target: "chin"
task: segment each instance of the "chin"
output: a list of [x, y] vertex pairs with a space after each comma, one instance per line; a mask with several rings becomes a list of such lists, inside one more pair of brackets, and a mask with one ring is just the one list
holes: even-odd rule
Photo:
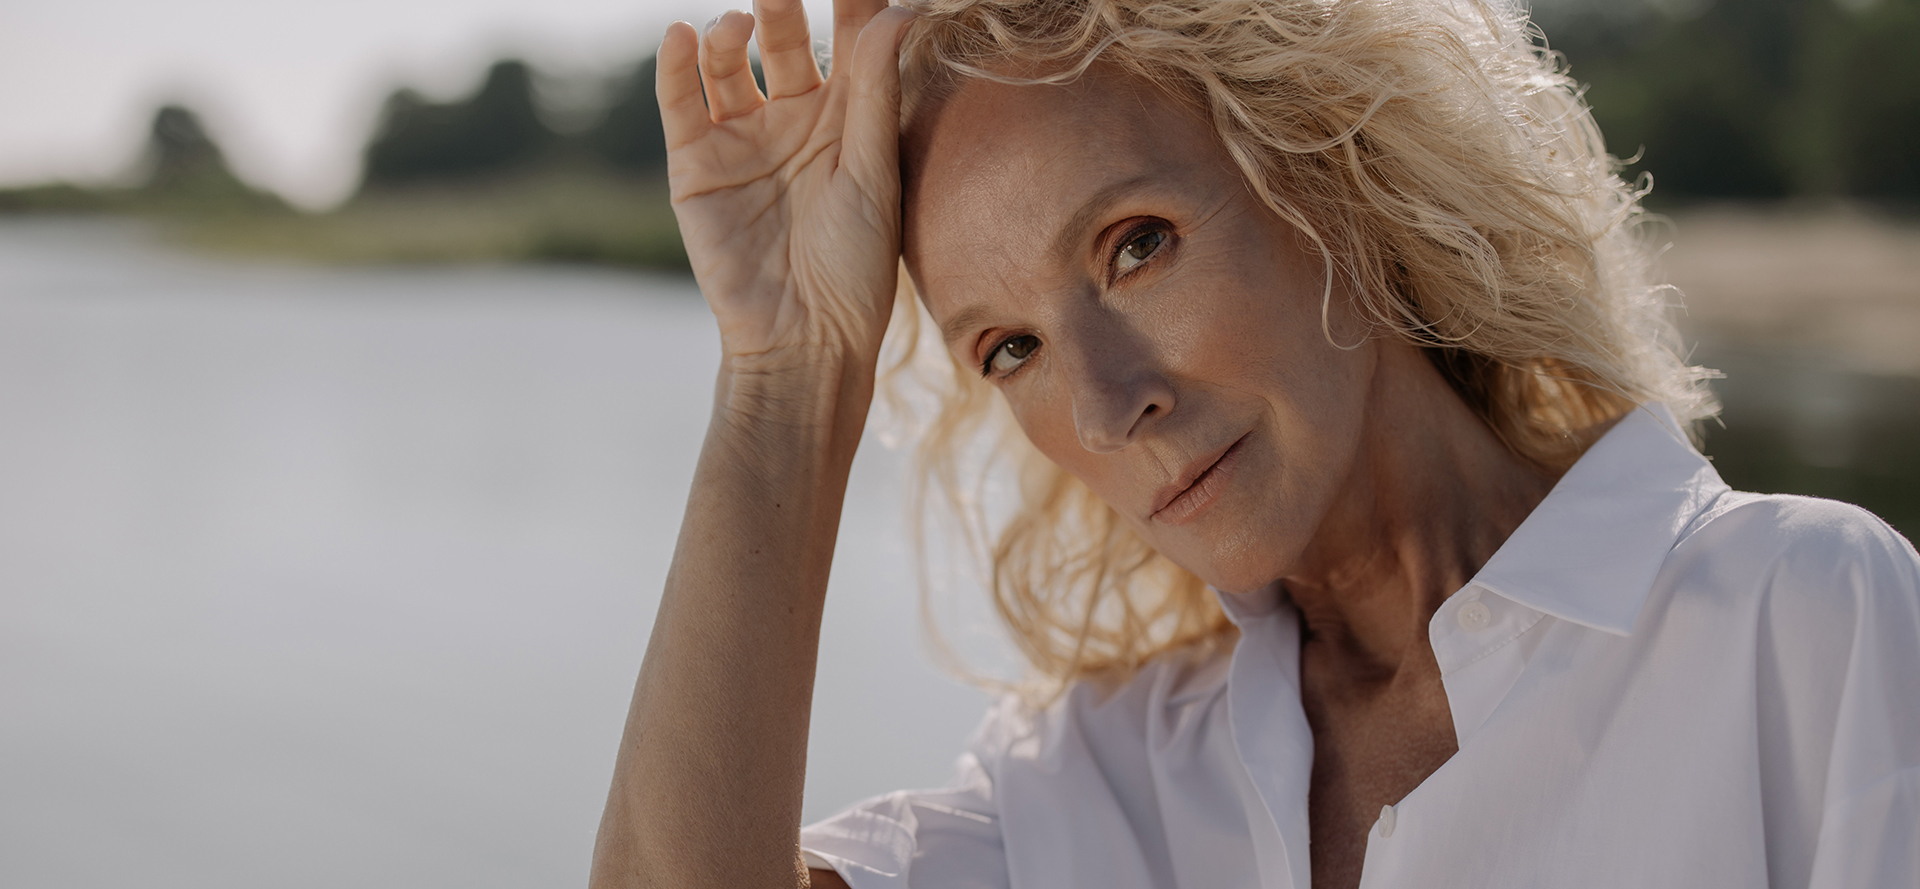
[[1188, 545], [1161, 551], [1214, 588], [1231, 593], [1249, 593], [1267, 587], [1290, 573], [1290, 568], [1298, 563], [1308, 540], [1295, 522], [1274, 522], [1269, 514], [1264, 522], [1258, 520], [1263, 516], [1241, 517], [1227, 523], [1215, 534], [1184, 541]]
[[1251, 540], [1241, 539], [1217, 545], [1197, 559], [1174, 559], [1174, 561], [1199, 577], [1210, 586], [1228, 593], [1250, 593], [1268, 586], [1285, 574], [1273, 561], [1273, 551], [1254, 547]]

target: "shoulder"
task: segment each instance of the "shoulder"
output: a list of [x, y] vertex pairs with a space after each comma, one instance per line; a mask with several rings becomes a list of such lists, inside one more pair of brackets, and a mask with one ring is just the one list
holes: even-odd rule
[[1912, 544], [1880, 518], [1857, 506], [1813, 497], [1729, 492], [1700, 514], [1683, 533], [1674, 550], [1674, 560], [1682, 566], [1705, 570], [1710, 578], [1755, 585], [1770, 598], [1818, 598], [1834, 606], [1920, 608], [1920, 558]]
[[1693, 522], [1663, 568], [1672, 591], [1673, 613], [1690, 612], [1696, 642], [1704, 633], [1729, 656], [1748, 651], [1757, 684], [1767, 706], [1822, 715], [1813, 722], [1848, 721], [1847, 711], [1838, 709], [1844, 697], [1876, 702], [1855, 714], [1904, 714], [1920, 733], [1920, 713], [1909, 696], [1895, 691], [1920, 678], [1920, 553], [1884, 521], [1857, 506], [1817, 498], [1727, 493]]
[[1829, 546], [1870, 550], [1898, 551], [1911, 558], [1914, 548], [1883, 520], [1857, 505], [1810, 496], [1730, 491], [1721, 496], [1692, 522], [1682, 538], [1713, 528], [1720, 533], [1737, 532], [1758, 542], [1771, 541], [1785, 547]]
[[[1730, 494], [1697, 524], [1701, 542], [1736, 557], [1720, 566], [1728, 576], [1741, 577], [1743, 558], [1759, 592], [1754, 624], [1755, 683], [1763, 758], [1768, 752], [1764, 736], [1772, 726], [1779, 761], [1811, 756], [1800, 773], [1820, 775], [1826, 791], [1818, 797], [1828, 811], [1840, 811], [1879, 789], [1911, 785], [1920, 768], [1920, 700], [1911, 691], [1920, 680], [1920, 556], [1906, 539], [1879, 518], [1859, 507], [1817, 498], [1777, 495]], [[1887, 784], [1893, 775], [1906, 783]]]
[[1819, 498], [1727, 492], [1692, 520], [1664, 562], [1647, 617], [1652, 636], [1697, 653], [1709, 651], [1722, 670], [1745, 671], [1755, 683], [1781, 685], [1761, 697], [1810, 713], [1828, 713], [1843, 688], [1860, 681], [1877, 682], [1902, 676], [1920, 677], [1920, 554], [1886, 523], [1860, 507]]

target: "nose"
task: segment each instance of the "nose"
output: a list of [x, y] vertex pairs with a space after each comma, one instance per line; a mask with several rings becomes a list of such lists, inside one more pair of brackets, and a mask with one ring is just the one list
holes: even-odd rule
[[1173, 386], [1155, 365], [1149, 350], [1135, 333], [1107, 330], [1103, 336], [1092, 338], [1075, 356], [1076, 371], [1072, 384], [1072, 414], [1079, 443], [1091, 453], [1112, 453], [1136, 441], [1155, 421], [1171, 412], [1175, 403]]

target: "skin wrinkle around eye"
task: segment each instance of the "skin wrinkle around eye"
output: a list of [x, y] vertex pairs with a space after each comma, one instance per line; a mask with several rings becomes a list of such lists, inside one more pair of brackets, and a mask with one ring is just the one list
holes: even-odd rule
[[[1230, 202], [1217, 192], [1206, 194], [1185, 224], [1169, 219], [1168, 204], [1161, 204], [1160, 213], [1128, 215], [1114, 211], [1114, 207], [1151, 206], [1154, 201], [1179, 203], [1192, 200], [1185, 195], [1167, 194], [1161, 179], [1139, 175], [1109, 188], [1083, 206], [1076, 219], [1061, 227], [1055, 241], [1055, 254], [1064, 258], [1083, 253], [1070, 247], [1062, 249], [1060, 243], [1071, 240], [1067, 233], [1089, 229], [1099, 217], [1086, 214], [1088, 208], [1103, 207], [1118, 221], [1105, 227], [1101, 237], [1083, 238], [1090, 245], [1084, 256], [1109, 268], [1125, 245], [1158, 228], [1165, 239], [1146, 259], [1132, 269], [1111, 276], [1103, 296], [1110, 298], [1123, 289], [1121, 279], [1137, 274], [1154, 274], [1148, 267], [1177, 262], [1182, 242], [1181, 230], [1196, 231], [1214, 221]], [[962, 308], [941, 324], [942, 338], [957, 353], [961, 342], [979, 340], [967, 336], [973, 329], [988, 324], [996, 312], [987, 303], [975, 303]], [[968, 363], [982, 368], [994, 353], [990, 350]], [[994, 336], [992, 348], [996, 348], [1011, 337]], [[1124, 232], [1114, 239], [1104, 237], [1105, 233], [1117, 230]], [[1140, 225], [1127, 226], [1137, 218], [1142, 220]]]
[[[1109, 231], [1120, 227], [1123, 231], [1111, 250], [1101, 249], [1099, 253], [1112, 253], [1111, 266], [1125, 260], [1130, 246], [1144, 242], [1150, 237], [1158, 237], [1147, 249], [1147, 254], [1134, 258], [1134, 266], [1110, 273], [1110, 287], [1135, 274], [1142, 274], [1149, 263], [1166, 264], [1177, 259], [1177, 240], [1171, 229], [1171, 223], [1155, 217], [1136, 222], [1132, 219], [1123, 220], [1120, 225], [1107, 227]], [[1024, 369], [1041, 345], [1037, 337], [1030, 334], [1014, 334], [1004, 337], [994, 336], [982, 362], [982, 376], [988, 379], [1003, 382]], [[1008, 368], [997, 372], [994, 363], [1004, 353], [1019, 362]], [[1013, 356], [1010, 351], [1023, 340], [1033, 340], [1025, 355]]]
[[[1138, 217], [1167, 217], [1167, 205], [1193, 200], [1187, 196], [1167, 193], [1163, 175], [1141, 174], [1107, 186], [1081, 206], [1069, 221], [1057, 227], [1051, 240], [1053, 256], [1064, 262], [1083, 255], [1087, 263], [1104, 265], [1111, 257], [1111, 250], [1103, 249], [1104, 238], [1087, 236], [1089, 231], [1103, 232], [1115, 223]], [[988, 303], [976, 302], [953, 310], [939, 325], [942, 341], [953, 349], [977, 328], [990, 323], [995, 311]], [[1225, 204], [1220, 195], [1208, 194], [1185, 227], [1190, 229], [1207, 223]], [[1160, 212], [1125, 212], [1126, 208], [1160, 206]], [[1181, 225], [1169, 219], [1170, 234], [1178, 239]], [[1003, 290], [1017, 286], [1010, 282], [1002, 282]], [[1099, 225], [1103, 218], [1109, 221], [1107, 225]], [[932, 282], [922, 281], [923, 287]]]
[[1146, 191], [1157, 182], [1152, 172], [1144, 172], [1123, 180], [1109, 184], [1094, 193], [1057, 231], [1052, 241], [1054, 255], [1064, 258], [1079, 253], [1078, 246], [1086, 241], [1086, 232], [1096, 229], [1100, 219], [1111, 215], [1111, 208], [1140, 192]]

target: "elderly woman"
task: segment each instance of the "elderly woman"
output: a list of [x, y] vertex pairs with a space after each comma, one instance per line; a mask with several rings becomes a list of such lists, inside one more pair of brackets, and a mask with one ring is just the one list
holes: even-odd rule
[[[822, 77], [798, 0], [762, 0], [756, 12], [668, 30], [658, 65], [674, 201], [698, 281], [719, 322], [724, 353], [710, 428], [621, 750], [594, 863], [595, 885], [927, 887], [1920, 886], [1920, 557], [1880, 520], [1840, 503], [1731, 492], [1687, 437], [1714, 410], [1700, 371], [1683, 362], [1635, 222], [1639, 192], [1619, 180], [1572, 82], [1531, 42], [1521, 15], [1490, 0], [917, 0], [838, 0], [832, 69]], [[926, 441], [935, 472], [1002, 415], [1024, 432], [996, 446], [1020, 464], [1022, 485], [992, 548], [995, 603], [1050, 694], [1011, 698], [988, 714], [948, 788], [882, 796], [802, 831], [799, 818], [818, 632], [841, 504], [891, 317], [917, 299], [960, 372]], [[749, 73], [747, 45], [758, 33], [767, 91]]]

